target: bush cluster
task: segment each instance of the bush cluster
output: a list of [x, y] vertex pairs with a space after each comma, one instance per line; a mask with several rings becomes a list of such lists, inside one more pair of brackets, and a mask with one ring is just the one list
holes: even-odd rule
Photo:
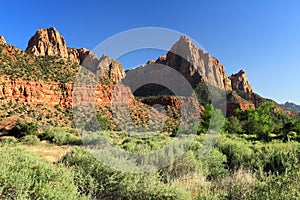
[[0, 165], [0, 198], [3, 199], [63, 199], [61, 200], [70, 199], [79, 199], [81, 198], [73, 181], [73, 177], [72, 173], [63, 167], [57, 166], [55, 170], [51, 164], [43, 161], [35, 155], [21, 148], [10, 148], [8, 147], [1, 150], [0, 155], [1, 160]]

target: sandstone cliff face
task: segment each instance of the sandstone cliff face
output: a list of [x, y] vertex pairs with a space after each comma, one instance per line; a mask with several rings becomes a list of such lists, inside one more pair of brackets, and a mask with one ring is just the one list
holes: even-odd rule
[[235, 111], [236, 109], [245, 110], [250, 108], [255, 109], [255, 104], [251, 101], [245, 99], [238, 95], [236, 91], [232, 91], [227, 94], [227, 116], [230, 116], [235, 115]]
[[[217, 59], [211, 56], [195, 46], [190, 39], [183, 35], [173, 46], [167, 54], [165, 58], [161, 56], [156, 62], [162, 63], [171, 67], [175, 69], [181, 73], [190, 83], [193, 87], [197, 86], [200, 82], [204, 82], [223, 90], [230, 91], [235, 91], [247, 93], [249, 95], [253, 93], [252, 88], [244, 71], [242, 70], [237, 73], [227, 77], [225, 69]], [[256, 102], [251, 99], [249, 101], [242, 98], [237, 94], [234, 94], [239, 97], [239, 98], [232, 102], [227, 98], [227, 115], [231, 115], [234, 114], [234, 110], [238, 108], [244, 110], [251, 108], [255, 108]]]
[[[182, 88], [179, 82], [183, 82], [179, 78], [174, 76], [170, 69], [174, 69], [180, 73], [189, 83], [195, 89], [199, 84], [204, 82], [220, 89], [228, 91], [231, 93], [235, 91], [246, 93], [251, 96], [252, 88], [244, 71], [242, 71], [227, 78], [227, 76], [224, 68], [218, 60], [202, 50], [197, 48], [188, 37], [182, 36], [172, 47], [170, 51], [165, 56], [161, 56], [155, 61], [151, 60], [144, 66], [128, 71], [125, 80], [128, 81], [124, 83], [127, 85], [135, 85], [126, 83], [134, 80], [127, 80], [133, 77], [136, 85], [141, 78], [147, 80], [147, 76], [144, 74], [151, 74], [152, 77], [159, 80], [163, 78], [163, 82], [173, 86], [177, 84], [177, 88]], [[229, 115], [233, 115], [236, 108], [243, 109], [253, 108], [256, 103], [250, 99], [245, 100], [236, 93], [234, 94], [234, 101], [231, 101], [233, 98], [227, 95], [227, 108]], [[142, 87], [136, 91], [132, 89], [135, 95], [140, 96], [159, 95], [166, 94], [173, 95], [164, 88], [152, 84]], [[156, 98], [160, 104], [172, 104], [172, 102], [165, 103], [167, 100], [163, 98]], [[151, 105], [153, 103], [146, 99], [143, 103]], [[162, 66], [158, 66], [159, 63]]]
[[54, 27], [51, 27], [46, 29], [41, 29], [36, 32], [29, 41], [26, 50], [27, 53], [32, 54], [36, 56], [55, 56], [71, 60], [71, 61], [79, 63], [82, 63], [86, 56], [92, 53], [90, 51], [86, 49], [82, 49], [68, 48], [66, 44], [66, 42], [64, 38]]
[[255, 109], [255, 108], [254, 104], [250, 103], [245, 103], [242, 102], [238, 103], [227, 103], [227, 111], [226, 116], [229, 117], [233, 115], [236, 115], [235, 110], [237, 110], [238, 109], [243, 111], [252, 108], [250, 109]]
[[123, 67], [121, 64], [121, 63], [116, 60], [110, 58], [109, 56], [104, 55], [100, 58], [99, 63], [97, 69], [97, 74], [101, 76], [99, 77], [106, 77], [111, 81], [117, 83], [115, 82], [120, 82], [125, 76], [125, 72]]
[[46, 29], [41, 29], [36, 32], [34, 36], [30, 39], [28, 43], [28, 47], [26, 48], [26, 52], [32, 54], [36, 56], [45, 55], [54, 56], [58, 56], [64, 58], [68, 58], [68, 53], [66, 43], [64, 39], [57, 30], [53, 27]]
[[76, 92], [76, 96], [73, 100], [73, 88], [72, 83], [63, 84], [59, 83], [48, 82], [38, 81], [27, 81], [19, 79], [13, 79], [1, 77], [0, 80], [0, 98], [18, 99], [18, 103], [26, 103], [32, 105], [41, 105], [58, 106], [72, 108], [72, 101], [75, 100], [78, 105], [88, 103], [93, 103], [97, 106], [111, 106], [112, 96], [115, 102], [127, 102], [131, 103], [135, 100], [129, 88], [121, 85], [109, 84], [105, 85], [101, 84], [97, 84], [94, 89], [80, 88], [75, 88], [81, 92]]
[[120, 81], [125, 75], [123, 67], [118, 61], [112, 59], [107, 56], [103, 56], [100, 59], [91, 51], [84, 48], [71, 48], [67, 47], [65, 40], [57, 30], [53, 27], [50, 28], [38, 30], [28, 43], [28, 47], [26, 48], [26, 52], [33, 55], [38, 56], [55, 56], [70, 60], [72, 62], [81, 64], [84, 67], [94, 72], [99, 72], [102, 78], [110, 81], [115, 83]]
[[96, 59], [98, 60], [98, 58], [95, 54], [91, 53], [93, 52], [84, 48], [69, 48], [69, 47], [67, 48], [68, 54], [68, 59], [72, 61], [73, 62], [75, 62], [81, 64], [89, 57], [93, 57], [91, 58]]
[[6, 40], [5, 39], [3, 36], [0, 36], [0, 44], [6, 44]]
[[181, 73], [190, 83], [192, 87], [196, 87], [199, 82], [206, 82], [212, 85], [221, 89], [227, 90], [231, 90], [231, 84], [227, 76], [224, 68], [217, 59], [212, 57], [207, 53], [202, 50], [197, 48], [188, 37], [182, 36], [172, 47], [170, 51], [167, 53], [165, 61], [161, 61], [161, 57], [158, 61], [159, 62], [167, 65], [175, 69]]
[[236, 74], [232, 74], [229, 78], [231, 82], [232, 89], [236, 91], [241, 91], [247, 93], [252, 93], [253, 91], [251, 86], [248, 80], [247, 76], [243, 70], [241, 70]]
[[116, 83], [120, 82], [125, 76], [125, 72], [123, 67], [119, 61], [113, 59], [106, 55], [104, 55], [99, 59], [98, 60], [97, 56], [91, 53], [92, 54], [87, 54], [87, 55], [84, 59], [83, 63], [81, 64], [84, 68], [88, 69], [97, 75], [97, 77], [101, 80], [105, 82], [109, 82]]

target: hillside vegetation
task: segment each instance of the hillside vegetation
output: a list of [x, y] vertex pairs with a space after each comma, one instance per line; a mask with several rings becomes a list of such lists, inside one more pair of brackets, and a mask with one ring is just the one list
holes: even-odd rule
[[38, 57], [30, 55], [21, 50], [7, 44], [0, 44], [0, 76], [7, 76], [11, 78], [17, 78], [25, 80], [29, 80], [38, 81], [40, 80], [48, 82], [55, 82], [66, 83], [72, 81], [76, 76], [79, 69], [79, 64], [74, 63], [65, 59], [59, 57], [49, 56], [38, 56]]

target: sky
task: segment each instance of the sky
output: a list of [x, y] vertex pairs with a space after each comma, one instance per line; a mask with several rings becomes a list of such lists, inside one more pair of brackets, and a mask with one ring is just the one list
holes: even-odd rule
[[[114, 35], [130, 29], [146, 27], [160, 27], [178, 31], [198, 42], [213, 56], [217, 58], [224, 65], [227, 75], [238, 72], [240, 69], [244, 69], [255, 92], [266, 98], [270, 98], [280, 103], [288, 101], [300, 104], [300, 94], [299, 90], [300, 82], [300, 0], [232, 0], [228, 1], [220, 0], [191, 0], [181, 1], [175, 0], [169, 1], [163, 0], [139, 1], [131, 0], [125, 1], [109, 0], [105, 1], [99, 0], [87, 0], [83, 1], [67, 0], [35, 1], [31, 0], [23, 1], [11, 1], [1, 1], [0, 24], [0, 35], [3, 35], [8, 43], [22, 49], [26, 48], [28, 40], [38, 29], [54, 26], [65, 37], [68, 47], [84, 47], [92, 50], [101, 42]], [[147, 49], [139, 53], [133, 52], [118, 58], [125, 68], [131, 68], [144, 63], [151, 59], [155, 59], [160, 55], [164, 55], [164, 51]]]

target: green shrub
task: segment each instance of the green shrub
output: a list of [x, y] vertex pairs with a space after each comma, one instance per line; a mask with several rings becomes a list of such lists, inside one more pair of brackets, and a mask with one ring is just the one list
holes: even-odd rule
[[100, 127], [102, 131], [110, 130], [112, 129], [111, 127], [111, 123], [109, 119], [108, 118], [104, 118], [99, 115], [97, 115], [98, 122]]
[[201, 188], [198, 192], [195, 199], [198, 200], [222, 200], [226, 199], [227, 192], [223, 190], [213, 190], [209, 188]]
[[107, 118], [102, 117], [100, 114], [97, 114], [97, 116], [92, 118], [92, 119], [85, 124], [84, 129], [84, 130], [89, 131], [94, 131], [92, 132], [99, 131], [103, 131], [112, 130], [112, 128], [110, 120]]
[[63, 199], [61, 200], [70, 199], [79, 199], [80, 197], [77, 191], [77, 187], [73, 183], [73, 174], [59, 166], [55, 170], [52, 166], [52, 164], [44, 162], [36, 155], [21, 148], [7, 148], [0, 151], [0, 198], [3, 199]]
[[225, 128], [225, 129], [228, 133], [233, 134], [240, 134], [244, 132], [242, 125], [238, 118], [234, 116], [229, 117], [226, 121]]
[[92, 199], [168, 199], [191, 199], [188, 193], [178, 187], [166, 185], [162, 183], [157, 179], [158, 175], [154, 173], [152, 174], [133, 174], [114, 170], [98, 161], [94, 157], [84, 150], [77, 148], [68, 153], [61, 161], [66, 165], [72, 167], [75, 171], [75, 182], [79, 189], [81, 194], [84, 194]]
[[252, 164], [257, 167], [256, 168], [261, 170], [261, 172], [270, 173], [270, 172], [275, 173], [283, 174], [287, 171], [294, 168], [295, 166], [299, 166], [300, 160], [300, 144], [295, 142], [286, 143], [278, 142], [272, 142], [272, 143], [256, 145], [253, 148], [256, 154], [255, 158], [255, 162]]
[[220, 152], [222, 152], [227, 158], [227, 167], [232, 170], [236, 170], [243, 166], [243, 167], [250, 168], [252, 167], [254, 155], [253, 154], [253, 150], [251, 149], [251, 145], [244, 140], [240, 139], [236, 137], [233, 137], [233, 139], [227, 138], [220, 138], [217, 146]]
[[259, 183], [253, 188], [253, 192], [248, 196], [248, 200], [250, 196], [251, 198], [252, 199], [285, 199], [296, 200], [300, 199], [300, 187], [299, 183], [300, 179], [300, 172], [298, 167], [291, 172], [286, 173], [282, 175], [274, 174], [264, 179], [263, 182]]
[[174, 180], [175, 179], [177, 179], [187, 175], [188, 174], [192, 174], [197, 173], [199, 172], [197, 168], [197, 161], [195, 157], [194, 152], [190, 151], [188, 151], [181, 157], [176, 160], [168, 166], [167, 166], [160, 170], [160, 174], [164, 182], [170, 182]]
[[6, 144], [12, 145], [16, 144], [18, 141], [15, 137], [11, 136], [2, 136], [0, 139], [0, 143], [4, 145], [8, 145]]
[[36, 145], [40, 143], [40, 139], [35, 135], [27, 135], [25, 136], [21, 138], [20, 137], [20, 141], [22, 144], [29, 145]]
[[[161, 148], [170, 142], [171, 138], [167, 136], [163, 135], [155, 135], [155, 136], [147, 138], [142, 138], [132, 137], [126, 137], [123, 141], [121, 145], [121, 147], [127, 151], [132, 152], [144, 153], [153, 151], [157, 150]], [[151, 135], [152, 134], [156, 134], [148, 131], [147, 134]]]
[[81, 144], [81, 140], [79, 136], [75, 135], [76, 133], [74, 130], [69, 128], [64, 127], [62, 128], [52, 128], [40, 136], [40, 139], [45, 140], [47, 140], [53, 143], [60, 145], [68, 145], [66, 144], [73, 145], [77, 145]]
[[282, 175], [274, 174], [268, 175], [270, 176], [265, 177], [260, 181], [256, 181], [249, 184], [241, 184], [238, 182], [231, 184], [227, 192], [226, 199], [238, 199], [245, 200], [252, 199], [254, 200], [259, 199], [263, 200], [280, 199], [291, 199], [298, 200], [300, 197], [300, 188], [299, 184], [300, 178], [300, 173], [296, 170], [291, 171], [293, 172], [286, 173]]
[[265, 173], [277, 173], [281, 174], [295, 166], [299, 165], [300, 153], [300, 147], [299, 143], [295, 142], [291, 142], [285, 143], [278, 141], [267, 143], [262, 143], [258, 142], [252, 143], [246, 141], [246, 140], [236, 137], [230, 138], [220, 138], [217, 147], [222, 153], [226, 155], [227, 159], [227, 165], [230, 170], [235, 170], [243, 166], [247, 168], [252, 170], [259, 171], [262, 176]]
[[222, 176], [226, 175], [228, 172], [229, 171], [225, 168], [226, 166], [227, 160], [226, 155], [222, 154], [218, 149], [213, 149], [209, 154], [198, 160], [198, 168], [200, 168], [200, 171], [209, 179], [215, 179]]

